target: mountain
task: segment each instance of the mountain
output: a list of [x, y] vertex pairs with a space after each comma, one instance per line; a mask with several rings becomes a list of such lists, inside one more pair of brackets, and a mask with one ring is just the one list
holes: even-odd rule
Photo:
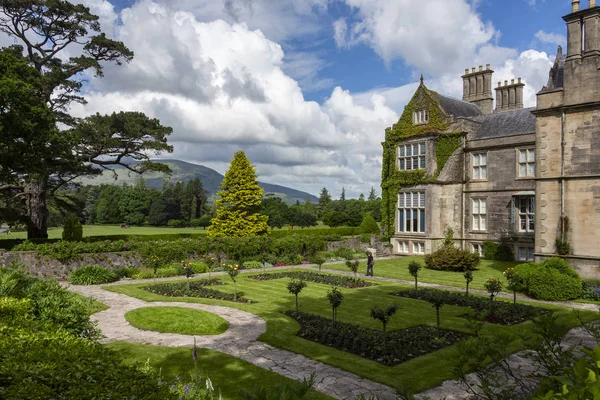
[[[170, 176], [166, 174], [158, 172], [148, 172], [141, 175], [145, 180], [147, 185], [152, 188], [161, 189], [164, 178], [172, 182], [187, 182], [198, 177], [200, 178], [209, 198], [215, 195], [219, 188], [223, 179], [223, 175], [212, 169], [207, 167], [178, 160], [156, 160], [168, 165], [173, 171]], [[104, 171], [101, 175], [91, 178], [81, 178], [77, 181], [85, 185], [99, 185], [104, 184], [121, 185], [125, 183], [132, 185], [138, 182], [140, 175], [132, 172], [120, 166], [115, 166], [115, 170], [117, 177], [110, 171]], [[272, 194], [281, 198], [287, 204], [295, 204], [297, 200], [302, 203], [308, 198], [315, 203], [319, 200], [317, 197], [309, 193], [274, 184], [259, 182], [260, 187], [264, 189], [264, 195]]]

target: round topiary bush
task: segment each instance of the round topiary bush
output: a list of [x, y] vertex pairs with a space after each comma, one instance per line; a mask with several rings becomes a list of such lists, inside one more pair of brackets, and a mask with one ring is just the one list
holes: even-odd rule
[[425, 256], [425, 260], [426, 268], [436, 270], [463, 272], [469, 270], [474, 270], [480, 260], [479, 255], [471, 252], [467, 250], [463, 250], [452, 246], [444, 246], [433, 253]]
[[564, 301], [579, 298], [582, 293], [582, 281], [575, 271], [566, 264], [563, 260], [550, 259], [540, 263], [535, 263], [521, 264], [515, 267], [522, 285], [526, 294], [536, 299], [554, 301]]
[[116, 272], [101, 266], [92, 265], [88, 265], [72, 271], [68, 278], [69, 283], [76, 285], [90, 285], [111, 283], [119, 280], [119, 276]]
[[377, 223], [370, 213], [366, 213], [360, 226], [360, 232], [364, 234], [378, 234], [380, 233], [380, 229]]

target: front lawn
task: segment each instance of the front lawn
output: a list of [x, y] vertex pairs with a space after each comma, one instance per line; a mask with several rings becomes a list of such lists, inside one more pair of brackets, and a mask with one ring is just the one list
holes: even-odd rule
[[[461, 288], [465, 288], [466, 284], [462, 272], [437, 271], [425, 268], [424, 256], [407, 256], [390, 259], [375, 260], [374, 271], [375, 276], [414, 281], [414, 278], [409, 274], [408, 265], [411, 261], [417, 261], [423, 266], [419, 272], [418, 279], [419, 282], [433, 283]], [[507, 282], [503, 275], [504, 270], [520, 264], [516, 262], [481, 260], [473, 274], [473, 280], [468, 287], [471, 289], [479, 289], [484, 290], [484, 284], [488, 279], [493, 277], [501, 280], [505, 288], [507, 284]], [[350, 271], [344, 264], [324, 264], [322, 268], [343, 271]], [[366, 261], [362, 261], [359, 266], [359, 273], [364, 276], [366, 269]]]
[[[392, 367], [384, 366], [377, 362], [301, 338], [296, 335], [300, 328], [299, 324], [282, 312], [295, 309], [295, 297], [287, 292], [288, 278], [264, 281], [252, 279], [244, 274], [238, 276], [237, 289], [253, 302], [245, 304], [213, 299], [181, 297], [166, 297], [141, 289], [149, 284], [122, 285], [108, 286], [107, 289], [147, 301], [181, 301], [220, 305], [237, 308], [260, 316], [267, 321], [267, 331], [259, 339], [271, 345], [305, 355], [310, 358], [344, 369], [371, 380], [380, 382], [393, 387], [400, 384], [415, 392], [421, 391], [439, 384], [445, 380], [454, 378], [451, 372], [457, 349], [455, 345], [422, 356]], [[388, 332], [423, 325], [436, 327], [436, 312], [429, 302], [389, 295], [412, 286], [378, 282], [374, 286], [355, 289], [339, 288], [345, 297], [337, 313], [338, 321], [356, 324], [364, 328], [381, 330], [381, 324], [370, 316], [370, 310], [376, 306], [383, 307], [396, 302], [401, 307], [387, 325]], [[331, 318], [332, 309], [325, 297], [331, 286], [309, 282], [307, 287], [299, 294], [300, 311], [320, 315], [326, 318]], [[472, 312], [469, 308], [446, 305], [441, 310], [441, 329], [465, 333], [472, 333], [467, 326], [467, 320], [463, 317]], [[529, 326], [530, 322], [513, 326], [504, 326], [488, 324], [482, 330], [482, 334], [489, 334], [493, 331], [515, 333], [524, 326]], [[577, 326], [579, 322], [571, 310], [549, 307], [558, 310], [559, 321], [570, 326]], [[227, 293], [233, 293], [233, 285], [228, 276], [220, 276], [225, 285], [214, 288]], [[597, 318], [597, 313], [581, 312], [582, 317], [587, 321]], [[523, 346], [516, 340], [509, 348], [515, 352]], [[378, 264], [381, 272], [385, 263], [381, 260]], [[400, 260], [390, 260], [390, 264], [396, 263]]]
[[205, 311], [180, 307], [143, 307], [127, 312], [125, 315], [126, 320], [133, 326], [140, 329], [145, 330], [191, 335], [217, 335], [226, 331], [228, 327], [227, 321], [217, 315]]

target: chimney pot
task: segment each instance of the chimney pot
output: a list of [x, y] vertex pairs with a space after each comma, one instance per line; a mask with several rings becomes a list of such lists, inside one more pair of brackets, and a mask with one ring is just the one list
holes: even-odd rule
[[596, 0], [590, 0], [589, 5], [590, 8], [595, 7], [596, 7]]
[[486, 64], [486, 70], [490, 70], [490, 64]]
[[579, 6], [580, 0], [572, 0], [572, 12], [576, 12], [579, 11]]
[[514, 79], [511, 79], [511, 85], [514, 85]]
[[507, 86], [508, 82], [506, 79], [504, 82], [504, 86]]
[[476, 72], [475, 69], [476, 71], [475, 67], [472, 67], [472, 73]]
[[465, 75], [468, 74], [469, 74], [469, 70], [467, 67], [465, 70]]
[[479, 65], [479, 70], [480, 72], [483, 71], [483, 66], [481, 65]]
[[501, 81], [498, 81], [498, 87], [501, 87]]
[[518, 80], [519, 85], [521, 83], [521, 79], [523, 78], [519, 77]]

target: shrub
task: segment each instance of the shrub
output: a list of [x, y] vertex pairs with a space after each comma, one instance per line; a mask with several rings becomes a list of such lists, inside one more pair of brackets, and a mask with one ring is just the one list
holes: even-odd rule
[[81, 241], [83, 236], [83, 229], [81, 223], [77, 220], [75, 216], [70, 215], [67, 219], [63, 228], [62, 237], [63, 241]]
[[555, 247], [557, 254], [562, 255], [567, 255], [571, 253], [571, 248], [569, 242], [566, 240], [564, 240], [559, 237], [557, 237], [555, 241]]
[[372, 284], [361, 279], [343, 276], [322, 274], [309, 271], [287, 271], [289, 272], [269, 273], [250, 275], [249, 278], [260, 280], [270, 280], [275, 279], [290, 278], [317, 283], [325, 284], [347, 288], [356, 288], [372, 286]]
[[320, 271], [322, 267], [326, 260], [322, 253], [317, 253], [312, 259], [311, 261], [318, 266], [319, 270]]
[[426, 268], [436, 270], [461, 272], [469, 270], [474, 270], [480, 260], [479, 255], [471, 252], [453, 247], [444, 246], [433, 253], [425, 256], [425, 260]]
[[581, 297], [585, 299], [596, 300], [596, 301], [600, 300], [600, 281], [596, 280], [591, 280], [589, 281], [584, 281], [583, 284], [582, 296]]
[[510, 261], [514, 260], [514, 254], [511, 245], [505, 240], [501, 240], [500, 243], [489, 241], [485, 241], [483, 245], [483, 256], [485, 259], [501, 261]]
[[577, 274], [568, 267], [564, 270], [564, 265], [552, 259], [539, 263], [535, 263], [521, 264], [516, 267], [523, 289], [527, 295], [540, 300], [563, 301], [579, 298], [582, 293], [582, 280]]
[[419, 271], [422, 267], [420, 262], [415, 261], [411, 261], [408, 266], [409, 274], [414, 277], [415, 281], [415, 290], [417, 290], [418, 280], [418, 275]]
[[335, 251], [335, 255], [339, 257], [343, 258], [347, 260], [353, 260], [354, 258], [354, 253], [352, 249], [342, 247], [342, 248], [339, 249]]
[[172, 219], [167, 222], [167, 226], [173, 228], [181, 228], [187, 226], [187, 224], [185, 221], [177, 219]]
[[579, 277], [578, 273], [572, 268], [568, 264], [564, 259], [557, 257], [552, 257], [542, 261], [542, 265], [546, 267], [558, 270], [562, 274], [564, 274], [575, 278]]
[[136, 275], [140, 273], [140, 269], [135, 267], [126, 267], [124, 268], [119, 268], [115, 270], [114, 271], [120, 279], [125, 278], [132, 278]]
[[76, 285], [94, 285], [110, 283], [119, 280], [119, 275], [114, 271], [101, 266], [91, 265], [86, 265], [71, 272], [68, 278], [69, 283]]
[[364, 217], [360, 226], [360, 231], [364, 234], [379, 234], [380, 230], [378, 225], [374, 218], [372, 217], [370, 213], [366, 213]]
[[247, 261], [242, 264], [243, 269], [258, 269], [263, 267], [262, 263], [258, 261]]
[[371, 234], [362, 234], [361, 233], [360, 238], [361, 243], [371, 244]]
[[194, 297], [205, 298], [229, 301], [234, 301], [244, 303], [252, 303], [252, 301], [233, 294], [222, 292], [208, 288], [209, 285], [223, 285], [221, 281], [214, 279], [210, 280], [195, 280], [188, 282], [184, 282], [157, 284], [141, 288], [147, 291], [165, 296], [174, 297]]

